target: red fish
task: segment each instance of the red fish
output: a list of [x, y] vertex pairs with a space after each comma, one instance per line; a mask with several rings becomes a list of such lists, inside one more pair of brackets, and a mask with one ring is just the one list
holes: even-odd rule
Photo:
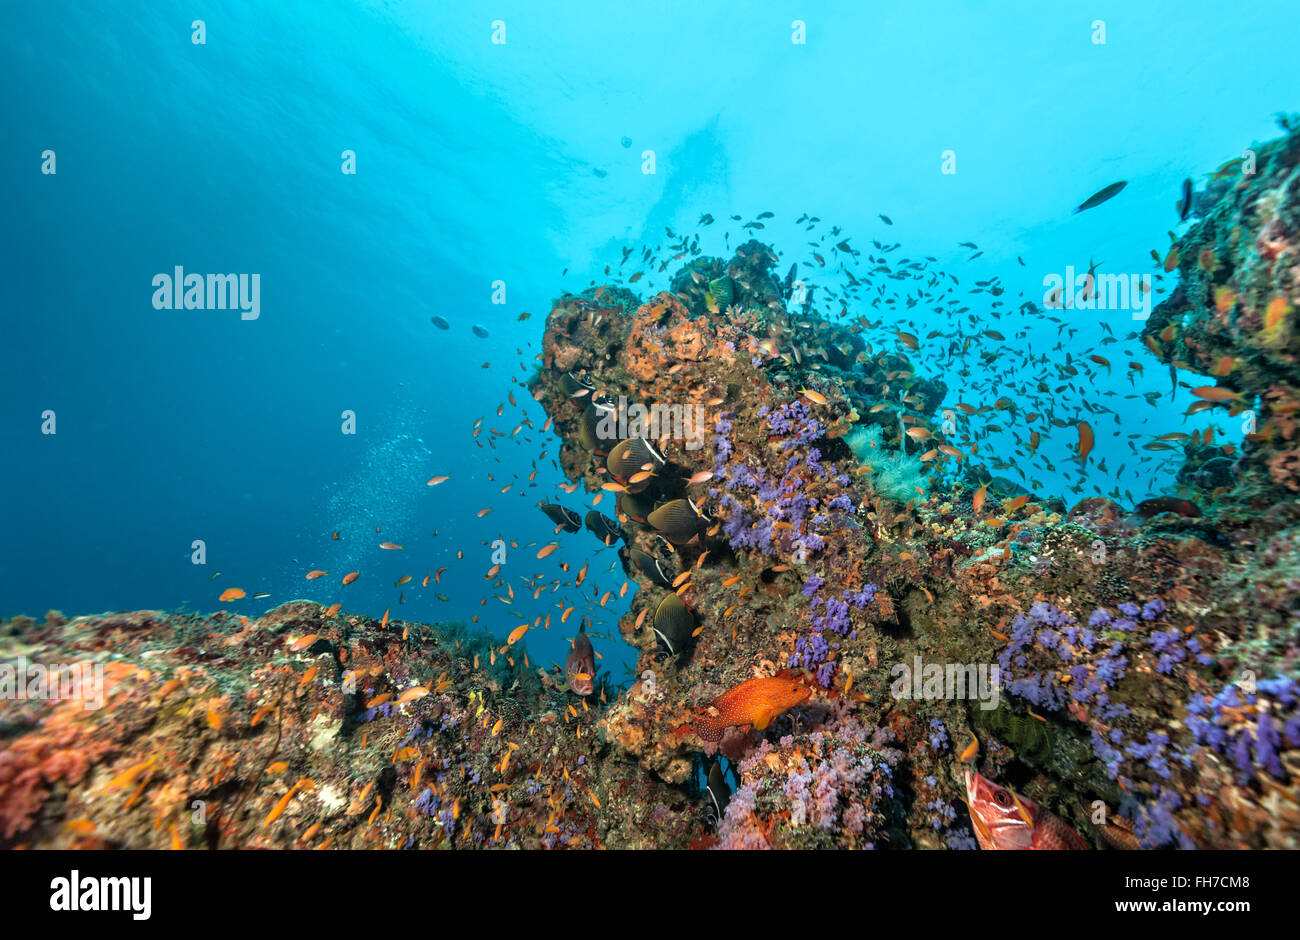
[[594, 651], [591, 643], [585, 634], [586, 621], [584, 617], [579, 633], [573, 640], [565, 665], [565, 675], [569, 688], [578, 695], [587, 696], [594, 692], [594, 676], [595, 672]]
[[812, 691], [806, 682], [787, 671], [770, 678], [754, 678], [741, 683], [719, 696], [710, 707], [702, 710], [692, 726], [701, 739], [712, 742], [720, 741], [724, 728], [747, 725], [759, 731], [766, 729], [774, 719], [789, 709], [807, 701]]
[[1200, 517], [1202, 513], [1195, 503], [1188, 500], [1169, 497], [1155, 497], [1143, 501], [1137, 504], [1134, 511], [1137, 516], [1142, 519], [1148, 519], [1160, 514], [1169, 512], [1190, 518]]
[[1001, 787], [969, 768], [965, 772], [968, 805], [974, 830], [980, 847], [985, 850], [1084, 850], [1089, 847], [1080, 836], [1062, 819], [1008, 788]]

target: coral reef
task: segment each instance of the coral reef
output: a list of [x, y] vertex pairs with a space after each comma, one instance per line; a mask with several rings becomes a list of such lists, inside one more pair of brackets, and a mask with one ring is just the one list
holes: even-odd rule
[[[1181, 368], [1228, 374], [1234, 394], [1217, 405], [1240, 413], [1257, 394], [1260, 426], [1239, 455], [1231, 445], [1189, 444], [1184, 480], [1202, 505], [1156, 500], [1131, 508], [1089, 496], [1071, 509], [969, 465], [959, 439], [935, 420], [947, 390], [919, 375], [906, 357], [917, 339], [899, 331], [892, 351], [863, 341], [872, 325], [789, 314], [774, 296], [773, 255], [751, 241], [729, 262], [700, 257], [686, 264], [665, 292], [632, 311], [603, 308], [594, 300], [561, 298], [547, 326], [544, 368], [532, 387], [565, 439], [565, 470], [592, 490], [622, 485], [574, 433], [583, 410], [555, 385], [559, 369], [582, 368], [599, 396], [709, 405], [711, 434], [706, 448], [689, 450], [667, 433], [655, 441], [666, 461], [645, 490], [619, 496], [629, 547], [654, 553], [659, 534], [645, 518], [652, 507], [688, 495], [700, 512], [701, 531], [662, 552], [665, 584], [628, 565], [643, 587], [621, 628], [654, 684], [618, 701], [602, 724], [616, 753], [676, 784], [688, 780], [690, 754], [720, 751], [734, 762], [740, 783], [718, 831], [722, 846], [883, 845], [970, 847], [954, 742], [976, 739], [978, 763], [1065, 820], [1097, 847], [1296, 847], [1300, 804], [1292, 684], [1297, 655], [1295, 501], [1289, 495], [1295, 357], [1290, 314], [1266, 327], [1259, 315], [1278, 294], [1294, 299], [1296, 136], [1259, 148], [1259, 174], [1227, 188], [1179, 244], [1184, 282], [1146, 327], [1149, 348]], [[752, 678], [802, 670], [822, 691], [763, 730], [730, 730], [718, 744], [679, 732], [691, 713]], [[1003, 692], [995, 703], [963, 697], [897, 695], [888, 677], [913, 663], [997, 665]], [[867, 793], [849, 792], [854, 830], [814, 797], [817, 769], [830, 761], [841, 775], [851, 760], [890, 772]], [[666, 652], [651, 628], [664, 592], [681, 593], [700, 623], [689, 649]], [[847, 724], [890, 736], [898, 761], [841, 746]], [[1231, 288], [1238, 307], [1215, 310], [1213, 285]], [[1218, 237], [1217, 264], [1196, 247]]]
[[75, 662], [103, 666], [102, 704], [36, 698], [3, 702], [0, 760], [0, 846], [135, 848], [378, 848], [684, 846], [702, 833], [693, 801], [633, 765], [602, 761], [606, 749], [595, 729], [599, 710], [558, 689], [558, 677], [524, 668], [522, 648], [494, 650], [481, 632], [335, 614], [310, 601], [284, 603], [257, 620], [220, 613], [209, 617], [148, 611], [36, 623], [20, 618], [2, 624], [4, 653], [32, 662]]
[[[1203, 216], [1173, 246], [1164, 267], [1180, 281], [1143, 330], [1147, 349], [1174, 369], [1217, 378], [1193, 389], [1204, 404], [1252, 424], [1241, 447], [1199, 435], [1186, 444], [1180, 494], [1127, 507], [1089, 492], [1072, 508], [991, 473], [953, 420], [944, 384], [920, 374], [917, 336], [871, 322], [799, 311], [776, 273], [774, 248], [750, 240], [725, 261], [683, 241], [670, 290], [643, 299], [614, 282], [558, 298], [546, 323], [541, 366], [528, 385], [554, 425], [563, 473], [588, 493], [616, 493], [616, 518], [586, 524], [612, 543], [637, 590], [619, 631], [639, 657], [631, 687], [580, 700], [477, 633], [333, 614], [305, 601], [286, 604], [255, 620], [146, 612], [6, 625], [4, 656], [104, 664], [106, 704], [96, 711], [53, 702], [5, 702], [0, 736], [0, 838], [6, 845], [443, 847], [975, 848], [964, 807], [966, 766], [1014, 788], [1098, 848], [1300, 848], [1300, 438], [1300, 368], [1293, 306], [1300, 302], [1300, 133], [1258, 147], [1252, 174], [1230, 169], [1197, 198]], [[716, 759], [735, 789], [712, 816], [703, 767]], [[560, 529], [578, 530], [581, 514], [547, 505]], [[656, 420], [623, 433], [636, 405]]]
[[1288, 496], [1300, 490], [1300, 439], [1296, 435], [1300, 398], [1300, 337], [1295, 314], [1300, 296], [1300, 130], [1292, 130], [1285, 137], [1251, 148], [1244, 157], [1224, 165], [1197, 200], [1201, 216], [1170, 249], [1163, 266], [1180, 277], [1174, 292], [1155, 308], [1143, 331], [1144, 340], [1155, 355], [1176, 369], [1215, 377], [1217, 394], [1198, 404], [1227, 410], [1247, 432], [1240, 454], [1230, 445], [1189, 447], [1182, 477], [1192, 493], [1217, 495], [1221, 511], [1235, 527], [1271, 529], [1279, 519], [1293, 525], [1300, 517], [1300, 504]]

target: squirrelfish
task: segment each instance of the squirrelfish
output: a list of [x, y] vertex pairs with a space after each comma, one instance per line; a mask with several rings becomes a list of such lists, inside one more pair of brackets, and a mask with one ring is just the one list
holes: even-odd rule
[[967, 799], [973, 828], [981, 848], [987, 850], [1020, 849], [1053, 850], [1083, 850], [1088, 848], [1087, 844], [1064, 820], [1011, 790], [997, 785], [969, 767], [965, 772]]

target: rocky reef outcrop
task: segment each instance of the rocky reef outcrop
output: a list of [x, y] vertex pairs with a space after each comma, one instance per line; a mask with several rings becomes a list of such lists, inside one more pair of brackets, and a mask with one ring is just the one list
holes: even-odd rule
[[1202, 215], [1169, 250], [1163, 267], [1177, 274], [1178, 283], [1171, 296], [1156, 307], [1142, 334], [1155, 355], [1180, 370], [1215, 377], [1216, 396], [1200, 404], [1225, 409], [1240, 422], [1246, 437], [1241, 452], [1206, 441], [1190, 448], [1181, 478], [1194, 493], [1219, 495], [1220, 514], [1235, 506], [1234, 522], [1249, 529], [1252, 520], [1269, 520], [1263, 528], [1271, 530], [1280, 518], [1293, 525], [1300, 517], [1300, 436], [1297, 431], [1300, 397], [1300, 337], [1295, 312], [1300, 296], [1300, 130], [1292, 130], [1287, 136], [1248, 150], [1244, 156], [1223, 166], [1196, 201]]
[[1180, 494], [1129, 506], [1091, 495], [1070, 506], [992, 475], [952, 415], [946, 387], [917, 362], [918, 337], [877, 320], [805, 313], [771, 246], [750, 240], [725, 259], [683, 252], [669, 290], [641, 298], [626, 284], [604, 284], [558, 298], [546, 322], [542, 362], [529, 387], [561, 439], [560, 468], [592, 498], [585, 525], [613, 544], [637, 592], [619, 631], [639, 656], [633, 684], [581, 699], [523, 660], [523, 651], [453, 627], [375, 621], [295, 601], [256, 619], [147, 612], [4, 624], [3, 657], [102, 665], [103, 707], [54, 700], [5, 701], [0, 716], [0, 844], [37, 846], [975, 848], [961, 779], [971, 764], [1047, 808], [1096, 848], [1300, 848], [1300, 485], [1297, 232], [1300, 225], [1300, 133], [1257, 147], [1252, 174], [1227, 168], [1198, 199], [1202, 214], [1161, 263], [1180, 280], [1142, 333], [1149, 353], [1183, 373], [1203, 405], [1252, 424], [1239, 446], [1200, 435], [1186, 443]]
[[[19, 617], [0, 625], [5, 662], [32, 697], [6, 697], [0, 719], [0, 846], [55, 848], [294, 848], [641, 847], [686, 845], [706, 818], [695, 802], [630, 763], [606, 761], [594, 711], [563, 691], [556, 676], [525, 666], [526, 647], [493, 648], [480, 630], [365, 619], [301, 600], [281, 605], [258, 618], [172, 614], [154, 611], [66, 619], [53, 612], [42, 623]], [[45, 663], [66, 663], [61, 676], [50, 676]]]
[[[946, 388], [918, 373], [907, 357], [918, 339], [859, 318], [846, 323], [786, 312], [770, 249], [751, 241], [729, 261], [697, 257], [672, 280], [673, 289], [630, 309], [604, 305], [601, 288], [559, 300], [547, 323], [544, 368], [533, 389], [565, 440], [564, 467], [588, 489], [617, 492], [626, 570], [642, 585], [622, 633], [641, 653], [640, 680], [601, 723], [615, 754], [678, 784], [717, 750], [732, 760], [737, 791], [717, 833], [722, 845], [969, 846], [958, 768], [972, 760], [1064, 818], [1095, 847], [1294, 847], [1300, 843], [1300, 686], [1295, 682], [1300, 598], [1291, 458], [1296, 360], [1294, 248], [1298, 138], [1294, 134], [1259, 148], [1257, 172], [1228, 184], [1171, 252], [1182, 281], [1145, 328], [1150, 351], [1186, 371], [1219, 377], [1218, 390], [1200, 389], [1205, 406], [1255, 412], [1258, 425], [1240, 449], [1199, 438], [1188, 445], [1188, 495], [1125, 507], [1095, 496], [1068, 508], [976, 469], [975, 447], [941, 417]], [[733, 726], [716, 742], [699, 738], [693, 716], [711, 713], [729, 688], [792, 669], [818, 688], [808, 704], [784, 713], [763, 733]], [[659, 426], [642, 432], [654, 456], [627, 466], [594, 431], [597, 417], [631, 406], [704, 406], [708, 432], [703, 447]], [[953, 694], [946, 681], [964, 670], [976, 689], [980, 668], [997, 664], [1001, 695]], [[684, 504], [684, 517], [655, 511]]]

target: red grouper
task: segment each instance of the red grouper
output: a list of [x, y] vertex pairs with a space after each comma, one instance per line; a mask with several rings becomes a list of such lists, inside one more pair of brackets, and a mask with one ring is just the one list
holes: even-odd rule
[[585, 633], [586, 619], [584, 617], [579, 633], [573, 640], [565, 663], [565, 676], [569, 687], [572, 691], [581, 696], [591, 695], [595, 689], [594, 682], [595, 666], [593, 646]]
[[974, 830], [981, 849], [989, 850], [1019, 849], [1050, 850], [1084, 850], [1089, 847], [1080, 836], [1062, 819], [1008, 788], [1000, 787], [977, 772], [967, 769], [965, 773], [968, 805]]
[[695, 721], [679, 730], [692, 726], [701, 739], [711, 742], [719, 742], [726, 727], [749, 725], [755, 730], [764, 730], [782, 713], [808, 700], [812, 690], [805, 681], [787, 671], [770, 678], [759, 677], [745, 681], [723, 693], [708, 707], [701, 709]]

